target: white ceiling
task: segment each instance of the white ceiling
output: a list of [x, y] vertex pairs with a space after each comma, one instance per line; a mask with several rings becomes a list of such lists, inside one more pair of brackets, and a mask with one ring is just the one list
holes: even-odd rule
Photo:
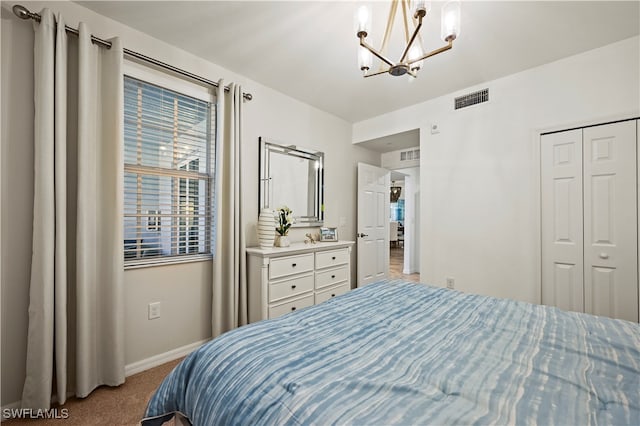
[[[357, 65], [357, 40], [354, 29], [354, 13], [358, 3], [350, 1], [227, 2], [121, 1], [78, 1], [84, 6], [286, 94], [351, 122], [355, 122], [407, 106], [633, 36], [640, 33], [640, 2], [589, 1], [583, 2], [463, 1], [461, 33], [452, 50], [427, 60], [417, 79], [384, 75], [363, 79]], [[432, 13], [426, 22], [423, 45], [429, 50], [441, 46], [439, 16], [442, 3], [433, 2]], [[379, 48], [387, 16], [389, 2], [373, 3], [373, 27], [368, 41]], [[392, 42], [401, 37], [399, 21]], [[393, 43], [388, 51], [392, 59], [399, 55], [392, 52]]]

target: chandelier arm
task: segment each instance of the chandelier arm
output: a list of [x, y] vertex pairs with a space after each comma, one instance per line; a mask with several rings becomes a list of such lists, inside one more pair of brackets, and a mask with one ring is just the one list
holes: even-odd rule
[[430, 57], [446, 51], [451, 49], [453, 44], [453, 40], [448, 41], [448, 45], [438, 49], [436, 49], [422, 56], [407, 62], [407, 65], [426, 59]]
[[[407, 45], [400, 60], [400, 63], [404, 62], [408, 53], [418, 34], [422, 26], [422, 17], [421, 15], [418, 19], [418, 23], [412, 35], [410, 40]], [[409, 63], [416, 62], [414, 61], [413, 61]]]
[[386, 53], [387, 45], [394, 25], [396, 12], [397, 12], [398, 0], [393, 0], [391, 4], [388, 19], [385, 30], [385, 32], [381, 46], [380, 53], [385, 54]]
[[[421, 37], [418, 37], [418, 41], [421, 53], [422, 51], [423, 53], [425, 49], [424, 48], [423, 41]], [[414, 15], [412, 18], [412, 22], [414, 26], [417, 26], [418, 24], [418, 17], [417, 19]]]
[[364, 36], [361, 36], [360, 41], [360, 45], [370, 51], [371, 53], [390, 66], [394, 66], [395, 65], [393, 62], [377, 51], [364, 40]]
[[406, 43], [410, 43], [409, 38], [409, 26], [407, 17], [408, 1], [409, 0], [402, 0], [403, 23], [405, 35], [405, 41]]
[[369, 74], [365, 74], [364, 76], [365, 78], [382, 74], [388, 73], [389, 69], [388, 67], [387, 69], [378, 71], [374, 73]]

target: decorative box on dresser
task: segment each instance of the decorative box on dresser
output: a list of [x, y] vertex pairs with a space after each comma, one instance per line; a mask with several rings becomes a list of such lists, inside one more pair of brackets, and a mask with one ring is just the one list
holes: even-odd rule
[[275, 247], [266, 249], [255, 247], [247, 248], [247, 258], [249, 297], [249, 322], [276, 317], [295, 310], [320, 303], [350, 290], [351, 286], [351, 255], [352, 241], [340, 241], [338, 242], [318, 242], [314, 244], [294, 243], [284, 248]]

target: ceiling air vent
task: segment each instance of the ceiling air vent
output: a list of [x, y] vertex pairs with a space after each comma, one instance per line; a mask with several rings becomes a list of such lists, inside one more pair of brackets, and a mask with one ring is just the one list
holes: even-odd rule
[[455, 108], [456, 110], [488, 101], [489, 99], [489, 92], [487, 88], [482, 90], [465, 95], [455, 98]]
[[419, 160], [420, 158], [420, 149], [418, 148], [419, 149], [414, 149], [400, 152], [400, 161], [410, 161]]

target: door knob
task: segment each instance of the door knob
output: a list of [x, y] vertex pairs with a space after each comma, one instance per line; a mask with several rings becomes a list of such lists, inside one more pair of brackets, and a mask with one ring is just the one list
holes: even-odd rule
[[367, 235], [369, 234], [359, 233], [358, 232], [357, 237], [362, 238], [369, 236]]
[[609, 255], [607, 253], [603, 252], [602, 251], [599, 255], [600, 258], [603, 259], [608, 259], [609, 257]]

